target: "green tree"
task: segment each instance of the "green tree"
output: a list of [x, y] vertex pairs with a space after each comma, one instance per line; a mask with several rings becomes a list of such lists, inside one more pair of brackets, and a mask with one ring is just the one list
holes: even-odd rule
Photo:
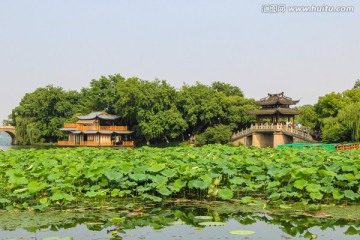
[[211, 126], [220, 123], [221, 118], [224, 114], [222, 107], [220, 103], [220, 95], [223, 94], [218, 92], [212, 88], [197, 82], [195, 86], [190, 86], [184, 85], [180, 90], [177, 95], [177, 107], [182, 114], [186, 122], [189, 127], [188, 131], [193, 135], [201, 132], [209, 126]]
[[359, 90], [360, 86], [360, 79], [356, 79], [358, 80], [356, 81], [353, 88], [358, 88]]
[[124, 79], [121, 75], [117, 74], [118, 75], [110, 75], [109, 77], [101, 76], [99, 80], [93, 79], [90, 83], [90, 88], [84, 88], [81, 90], [84, 100], [84, 104], [88, 111], [88, 112], [93, 111], [105, 111], [109, 113], [114, 114], [115, 112], [115, 108], [116, 102], [118, 98], [116, 85], [121, 81], [124, 81]]
[[324, 120], [324, 126], [322, 130], [323, 134], [323, 141], [328, 142], [333, 142], [356, 141], [360, 141], [360, 102], [355, 102], [348, 105], [343, 109], [341, 109], [336, 117], [329, 117]]
[[303, 126], [308, 127], [312, 129], [319, 129], [320, 125], [319, 126], [318, 116], [313, 105], [304, 105], [297, 108], [300, 110], [300, 113], [298, 117], [297, 116], [297, 121], [301, 123]]
[[235, 96], [244, 97], [244, 95], [242, 91], [239, 87], [231, 85], [231, 84], [220, 82], [217, 81], [212, 83], [211, 87], [218, 92], [222, 92], [227, 96]]
[[133, 130], [136, 130], [138, 136], [144, 136], [148, 145], [152, 139], [164, 139], [167, 143], [170, 139], [174, 139], [182, 135], [185, 130], [186, 131], [187, 126], [185, 121], [175, 105], [176, 101], [176, 93], [175, 89], [164, 81], [156, 80], [152, 82], [143, 80], [136, 78], [130, 78], [119, 82], [118, 81], [116, 88], [118, 97], [115, 106], [115, 111], [122, 116], [131, 126]]
[[231, 130], [235, 130], [242, 129], [248, 127], [251, 123], [255, 122], [255, 117], [247, 113], [248, 110], [252, 110], [258, 108], [254, 103], [254, 99], [247, 99], [247, 98], [235, 95], [231, 96], [227, 96], [223, 94], [219, 93], [218, 95], [220, 104], [222, 109], [222, 114], [219, 118], [219, 123], [224, 124], [230, 126]]
[[318, 115], [320, 119], [323, 119], [329, 117], [336, 117], [340, 109], [344, 108], [346, 104], [346, 102], [341, 93], [337, 93], [333, 92], [331, 93], [326, 95], [318, 98], [320, 99], [318, 101], [315, 105], [315, 111]]
[[210, 127], [205, 130], [202, 134], [196, 135], [195, 139], [195, 145], [197, 146], [201, 146], [205, 144], [213, 144], [217, 143], [224, 144], [230, 142], [231, 136], [232, 134], [231, 127], [227, 125], [218, 124], [213, 127]]
[[63, 126], [64, 122], [72, 118], [75, 113], [80, 109], [78, 105], [82, 96], [74, 91], [65, 92], [62, 88], [50, 85], [43, 88], [37, 88], [34, 92], [25, 94], [21, 101], [19, 106], [12, 110], [13, 123], [15, 124], [17, 132], [17, 138], [20, 144], [31, 144], [43, 142], [55, 142], [59, 137], [63, 136], [63, 133], [57, 129]]
[[347, 90], [341, 93], [334, 93], [328, 94], [323, 97], [320, 97], [318, 102], [315, 106], [316, 113], [318, 114], [321, 125], [322, 135], [323, 141], [328, 142], [358, 141], [360, 133], [359, 132], [359, 114], [356, 112], [359, 111], [360, 93], [360, 88], [352, 88], [354, 89]]

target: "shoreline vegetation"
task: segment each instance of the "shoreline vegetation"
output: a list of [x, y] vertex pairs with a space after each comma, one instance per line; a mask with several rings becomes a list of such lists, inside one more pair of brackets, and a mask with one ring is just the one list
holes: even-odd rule
[[[148, 81], [135, 77], [125, 79], [119, 74], [91, 80], [89, 87], [84, 87], [80, 91], [68, 90], [50, 85], [37, 89], [33, 92], [25, 94], [19, 105], [13, 109], [9, 119], [4, 121], [4, 125], [10, 124], [16, 126], [16, 139], [20, 145], [30, 145], [46, 143], [55, 143], [66, 138], [66, 134], [58, 130], [66, 123], [75, 122], [77, 116], [94, 111], [103, 111], [122, 117], [115, 124], [128, 126], [130, 131], [134, 131], [133, 139], [136, 146], [148, 145], [167, 144], [180, 141], [192, 141], [199, 146], [217, 143], [228, 143], [233, 132], [249, 127], [255, 120], [254, 116], [249, 116], [247, 111], [257, 109], [254, 99], [246, 98], [244, 93], [239, 87], [222, 82], [215, 82], [208, 86], [198, 82], [193, 85], [183, 85], [180, 89], [176, 89], [163, 80]], [[300, 125], [310, 129], [314, 138], [326, 143], [353, 142], [360, 142], [360, 80], [356, 80], [354, 88], [338, 93], [333, 92], [320, 97], [316, 104], [297, 107], [301, 114], [296, 118]], [[280, 120], [287, 122], [286, 118]], [[292, 96], [298, 98], [302, 96]]]
[[360, 197], [360, 164], [359, 160], [360, 150], [336, 151], [317, 149], [284, 149], [232, 147], [225, 145], [207, 145], [203, 147], [192, 147], [186, 146], [162, 148], [143, 147], [134, 149], [124, 149], [120, 151], [107, 148], [67, 148], [31, 149], [0, 151], [0, 164], [3, 169], [0, 173], [0, 208], [9, 211], [19, 210], [34, 211], [48, 210], [54, 208], [80, 207], [82, 203], [87, 202], [96, 206], [106, 206], [107, 202], [118, 201], [130, 198], [137, 201], [160, 203], [177, 199], [187, 199], [197, 201], [235, 201], [245, 204], [253, 204], [264, 200], [264, 207], [291, 209], [299, 206], [304, 210], [319, 210], [326, 205], [358, 205]]

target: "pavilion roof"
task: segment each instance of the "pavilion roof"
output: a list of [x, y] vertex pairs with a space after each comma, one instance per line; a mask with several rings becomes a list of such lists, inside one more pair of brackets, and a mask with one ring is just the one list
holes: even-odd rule
[[248, 111], [247, 110], [248, 114], [253, 115], [274, 115], [277, 113], [281, 114], [282, 115], [297, 115], [301, 112], [299, 110], [288, 108], [266, 108], [264, 109], [252, 110]]
[[94, 112], [92, 112], [87, 115], [81, 116], [77, 116], [78, 120], [93, 120], [99, 118], [97, 119], [108, 120], [115, 120], [119, 118], [120, 118], [120, 116], [108, 114], [109, 113], [98, 111]]
[[262, 106], [277, 105], [292, 105], [296, 104], [301, 100], [291, 100], [293, 99], [284, 95], [284, 92], [282, 92], [277, 94], [272, 94], [268, 93], [268, 96], [264, 98], [260, 99], [260, 101], [256, 101], [255, 104], [258, 105]]

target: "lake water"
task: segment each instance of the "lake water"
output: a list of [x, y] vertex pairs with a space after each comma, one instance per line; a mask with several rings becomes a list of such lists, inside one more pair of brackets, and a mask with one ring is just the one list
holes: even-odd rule
[[[46, 237], [72, 237], [77, 240], [92, 239], [160, 240], [215, 240], [224, 239], [228, 240], [249, 239], [313, 239], [350, 239], [360, 239], [360, 222], [341, 219], [327, 218], [318, 218], [299, 216], [277, 215], [236, 211], [232, 213], [219, 211], [202, 207], [187, 206], [162, 206], [150, 210], [134, 211], [128, 211], [118, 210], [114, 211], [82, 212], [30, 213], [15, 213], [11, 215], [0, 212], [0, 239], [14, 238], [39, 239]], [[232, 230], [242, 230], [253, 231], [253, 235], [243, 236], [229, 234]], [[211, 222], [221, 222], [224, 226], [214, 226]]]
[[9, 134], [2, 132], [0, 132], [0, 149], [3, 150], [7, 150], [11, 148], [12, 147], [11, 144], [11, 138]]

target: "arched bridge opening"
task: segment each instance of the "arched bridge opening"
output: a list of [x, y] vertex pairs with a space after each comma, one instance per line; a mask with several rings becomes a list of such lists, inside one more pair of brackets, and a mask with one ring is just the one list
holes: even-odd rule
[[11, 126], [0, 126], [0, 132], [4, 132], [8, 134], [11, 138], [11, 143], [12, 145], [16, 145], [17, 143], [16, 135], [16, 131], [15, 127]]

